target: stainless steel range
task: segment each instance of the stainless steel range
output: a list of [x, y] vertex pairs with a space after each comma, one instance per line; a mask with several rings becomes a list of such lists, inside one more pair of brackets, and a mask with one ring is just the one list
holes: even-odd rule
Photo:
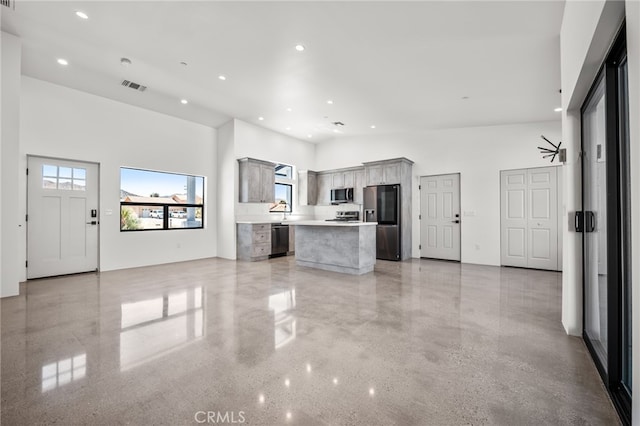
[[336, 213], [336, 217], [332, 219], [326, 219], [326, 221], [350, 222], [359, 222], [360, 220], [360, 216], [359, 211], [337, 211]]

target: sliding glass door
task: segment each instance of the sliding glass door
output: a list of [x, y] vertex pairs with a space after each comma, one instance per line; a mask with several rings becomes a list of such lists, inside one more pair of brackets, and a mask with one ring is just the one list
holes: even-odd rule
[[584, 228], [583, 242], [584, 248], [584, 309], [585, 317], [584, 330], [585, 336], [589, 341], [602, 369], [606, 372], [608, 365], [608, 306], [607, 301], [608, 277], [607, 264], [607, 189], [606, 168], [607, 164], [606, 141], [605, 80], [601, 74], [583, 108], [582, 116], [583, 134], [583, 194]]
[[625, 31], [623, 26], [581, 109], [582, 131], [583, 245], [584, 324], [583, 337], [624, 424], [631, 424], [632, 366], [630, 269], [631, 264], [630, 241], [629, 140], [627, 63]]

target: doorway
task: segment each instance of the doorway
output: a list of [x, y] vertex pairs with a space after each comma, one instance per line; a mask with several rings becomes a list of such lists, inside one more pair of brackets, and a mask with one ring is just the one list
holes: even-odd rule
[[557, 166], [500, 171], [501, 189], [501, 265], [557, 271], [561, 269], [561, 237], [558, 231], [560, 198], [562, 192], [560, 182], [561, 174]]
[[99, 190], [99, 164], [32, 156], [28, 156], [27, 197], [27, 279], [29, 279], [98, 270], [98, 240], [99, 218], [98, 210]]
[[461, 261], [461, 229], [460, 206], [460, 173], [442, 175], [420, 177], [420, 214], [420, 257], [448, 260]]

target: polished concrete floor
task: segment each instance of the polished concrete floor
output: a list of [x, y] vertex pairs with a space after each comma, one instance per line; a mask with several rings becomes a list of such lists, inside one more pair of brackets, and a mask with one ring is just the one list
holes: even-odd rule
[[42, 424], [140, 425], [225, 424], [277, 425], [469, 425], [617, 424], [618, 420], [581, 339], [565, 335], [560, 321], [561, 274], [552, 272], [471, 265], [415, 259], [401, 263], [378, 261], [374, 272], [359, 277], [295, 266], [293, 256], [252, 263], [215, 259], [33, 281], [23, 286], [21, 296], [1, 300], [1, 425]]

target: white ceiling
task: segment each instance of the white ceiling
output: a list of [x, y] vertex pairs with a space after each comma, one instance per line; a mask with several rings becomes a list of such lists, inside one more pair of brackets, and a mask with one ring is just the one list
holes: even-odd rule
[[[559, 35], [564, 1], [505, 1], [347, 2], [93, 1], [73, 2], [17, 0], [14, 11], [2, 7], [2, 29], [22, 38], [23, 74], [215, 127], [234, 117], [298, 138], [317, 142], [335, 137], [403, 132], [419, 132], [431, 129], [504, 124], [561, 119], [553, 109], [560, 105]], [[119, 85], [124, 78], [149, 87], [143, 94]], [[333, 121], [345, 122], [340, 134], [334, 132]], [[88, 21], [78, 18], [74, 13], [80, 9], [89, 15]], [[133, 61], [128, 68], [119, 63], [123, 56]], [[57, 65], [57, 58], [68, 59], [68, 67]], [[303, 53], [293, 49], [298, 42], [307, 48]], [[179, 103], [182, 98], [190, 100], [186, 106]], [[226, 81], [218, 80], [220, 73], [228, 77]]]

